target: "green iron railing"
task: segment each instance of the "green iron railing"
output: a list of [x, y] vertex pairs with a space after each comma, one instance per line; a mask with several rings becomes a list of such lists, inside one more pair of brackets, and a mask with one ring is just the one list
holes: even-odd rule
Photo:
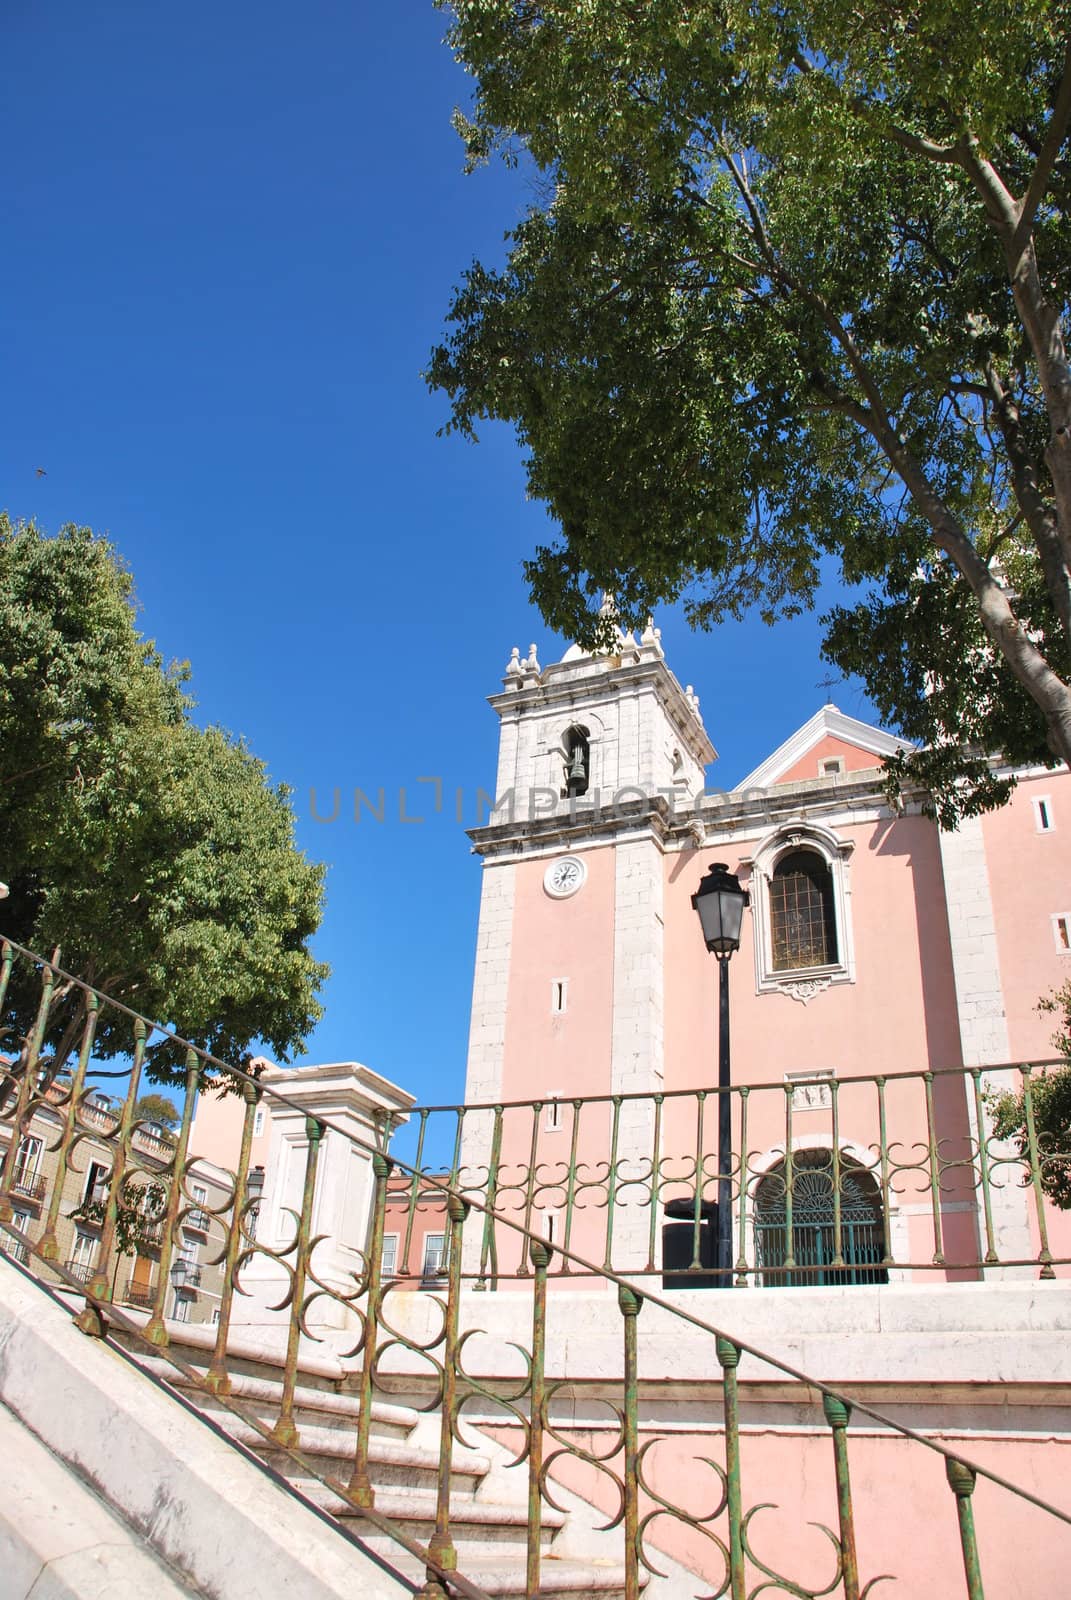
[[[578, 1470], [599, 1486], [592, 1498], [609, 1502], [602, 1533], [622, 1566], [625, 1600], [635, 1600], [685, 1541], [696, 1594], [752, 1600], [764, 1591], [863, 1600], [880, 1576], [861, 1579], [850, 1456], [853, 1418], [944, 1466], [961, 1573], [933, 1572], [926, 1592], [982, 1600], [983, 1587], [972, 1497], [979, 1480], [1009, 1496], [1005, 1506], [1040, 1509], [1054, 1527], [1071, 1528], [1071, 1515], [988, 1467], [740, 1339], [678, 1301], [671, 1301], [578, 1251], [566, 1238], [551, 1245], [531, 1225], [537, 1208], [533, 1177], [518, 1192], [522, 1219], [498, 1208], [497, 1168], [489, 1162], [483, 1198], [460, 1184], [462, 1139], [455, 1141], [455, 1164], [443, 1177], [391, 1157], [384, 1142], [350, 1142], [371, 1164], [375, 1182], [367, 1245], [346, 1285], [329, 1282], [319, 1269], [312, 1221], [323, 1136], [350, 1137], [327, 1119], [306, 1115], [303, 1183], [291, 1240], [267, 1244], [253, 1224], [261, 1193], [250, 1186], [250, 1156], [258, 1104], [302, 1111], [294, 1102], [10, 942], [0, 954], [0, 1020], [7, 1043], [0, 1070], [0, 1240], [44, 1282], [71, 1296], [78, 1327], [99, 1338], [114, 1328], [167, 1357], [188, 1382], [221, 1401], [259, 1435], [263, 1450], [324, 1484], [425, 1565], [427, 1597], [456, 1593], [487, 1600], [479, 1586], [457, 1569], [452, 1465], [475, 1407], [490, 1408], [519, 1441], [512, 1467], [527, 1479], [526, 1593], [553, 1592], [553, 1565], [541, 1552], [541, 1514]], [[795, 1553], [792, 1531], [762, 1536], [757, 1518], [770, 1509], [742, 1459], [740, 1360], [819, 1397], [830, 1446], [828, 1568], [818, 1578], [782, 1569]], [[705, 1347], [720, 1390], [720, 1458], [695, 1454], [685, 1489], [674, 1496], [658, 1466], [659, 1452], [674, 1441], [639, 1406], [644, 1384], [668, 1375], [651, 1369], [640, 1329], [647, 1304]], [[414, 1363], [421, 1363], [440, 1426], [434, 1531], [426, 1546], [377, 1510], [370, 1433], [373, 1403], [409, 1381]], [[326, 1472], [303, 1451], [296, 1403], [302, 1337], [315, 1337], [316, 1309], [325, 1298], [354, 1332], [348, 1355], [361, 1404], [348, 1477]], [[281, 1403], [270, 1428], [232, 1395], [230, 1346], [243, 1276], [259, 1256], [285, 1278]], [[602, 1444], [575, 1411], [577, 1373], [549, 1371], [548, 1348], [570, 1314], [567, 1298], [547, 1292], [555, 1272], [609, 1286], [606, 1316], [618, 1315], [618, 1366], [599, 1381], [611, 1424]], [[185, 1218], [207, 1209], [216, 1261], [226, 1266], [211, 1359], [205, 1372], [183, 1361], [166, 1316], [169, 1272]], [[528, 1326], [519, 1378], [477, 1365], [474, 1355], [489, 1307], [485, 1254], [488, 1241], [509, 1236], [523, 1253]], [[434, 1203], [445, 1211], [446, 1250], [440, 1294], [411, 1296], [404, 1277], [383, 1274], [383, 1240], [401, 1181], [417, 1210]], [[196, 1096], [209, 1085], [231, 1087], [243, 1102], [242, 1134], [226, 1196], [211, 1206], [191, 1192], [198, 1161], [188, 1146]], [[129, 1225], [139, 1189], [150, 1187], [162, 1216], [147, 1319], [113, 1301], [120, 1257], [139, 1248]], [[104, 1147], [108, 1164], [99, 1249], [86, 1282], [64, 1265], [69, 1202]], [[163, 1152], [141, 1139], [135, 1113], [150, 1050], [160, 1072], [177, 1057], [182, 1063], [182, 1118]], [[94, 1034], [105, 1012], [113, 1039], [121, 1025], [129, 1032], [130, 1056], [117, 1115], [101, 1118], [95, 1094]], [[27, 1137], [42, 1138], [45, 1192], [38, 1216], [16, 1214], [15, 1171]], [[690, 1483], [700, 1470], [712, 1475], [714, 1503], [696, 1511]], [[611, 1211], [622, 1183], [617, 1141], [602, 1190]], [[437, 1308], [428, 1332], [417, 1331], [405, 1307]], [[1027, 1593], [1044, 1592], [1029, 1575], [1030, 1552], [1018, 1555]], [[714, 1315], [731, 1317], [735, 1296], [718, 1296]], [[1002, 1512], [998, 1535], [1014, 1538], [1013, 1522]], [[704, 1149], [698, 1144], [695, 1171], [706, 1173]], [[614, 1101], [613, 1133], [622, 1128]], [[783, 1198], [791, 1209], [791, 1175]]]
[[[1050, 1178], [1071, 1163], [1071, 1143], [1056, 1148], [1037, 1135], [1031, 1097], [1039, 1073], [1067, 1063], [1040, 1063], [935, 1069], [745, 1085], [731, 1088], [732, 1162], [727, 1184], [733, 1211], [733, 1275], [735, 1284], [872, 1283], [914, 1279], [961, 1281], [1014, 1270], [1052, 1278], [1055, 1266], [1071, 1264], [1071, 1228], [1058, 1229], [1064, 1248], [1052, 1247], [1055, 1211], [1047, 1195]], [[551, 1218], [557, 1251], [551, 1276], [576, 1277], [571, 1250], [598, 1264], [595, 1274], [617, 1271], [644, 1278], [664, 1277], [670, 1248], [674, 1287], [709, 1281], [719, 1184], [717, 1136], [719, 1090], [702, 1089], [481, 1105], [420, 1107], [413, 1110], [412, 1178], [393, 1181], [389, 1199], [399, 1231], [398, 1270], [404, 1277], [417, 1271], [423, 1174], [430, 1169], [484, 1211], [480, 1252], [466, 1261], [466, 1270], [491, 1287], [530, 1274], [519, 1240], [527, 1232], [543, 1236]], [[1026, 1111], [1022, 1140], [1012, 1141], [994, 1135], [990, 1102], [1009, 1088], [1022, 1091]]]

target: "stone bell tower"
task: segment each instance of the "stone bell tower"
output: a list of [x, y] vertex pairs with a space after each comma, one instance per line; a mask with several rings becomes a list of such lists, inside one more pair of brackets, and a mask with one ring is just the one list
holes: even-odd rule
[[700, 718], [698, 696], [680, 685], [665, 662], [659, 631], [649, 623], [639, 639], [618, 629], [612, 651], [592, 654], [572, 645], [560, 661], [541, 668], [533, 645], [526, 660], [514, 649], [499, 693], [490, 698], [501, 723], [495, 811], [470, 837], [483, 862], [483, 881], [465, 1099], [471, 1103], [656, 1090], [663, 1080], [663, 922], [664, 842], [704, 789], [705, 767], [717, 757]]

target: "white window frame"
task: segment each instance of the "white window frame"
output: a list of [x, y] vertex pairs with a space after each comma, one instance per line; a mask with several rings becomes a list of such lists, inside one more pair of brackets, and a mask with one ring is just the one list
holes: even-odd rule
[[[393, 1280], [399, 1276], [398, 1267], [398, 1260], [400, 1241], [400, 1234], [396, 1232], [383, 1234], [383, 1248], [381, 1258], [380, 1274], [382, 1281]], [[388, 1244], [393, 1246], [388, 1267]]]
[[[438, 1280], [446, 1256], [446, 1233], [429, 1233], [424, 1236], [422, 1250], [421, 1283], [428, 1283]], [[438, 1248], [437, 1259], [433, 1265], [429, 1264], [430, 1251], [429, 1246], [432, 1240], [438, 1240]]]
[[80, 1266], [93, 1268], [98, 1241], [97, 1237], [80, 1229], [76, 1229], [71, 1248], [70, 1260]]
[[36, 1181], [39, 1175], [41, 1158], [43, 1151], [43, 1140], [38, 1136], [26, 1134], [20, 1140], [16, 1153], [12, 1181], [15, 1188], [21, 1187], [30, 1188]]
[[[826, 826], [797, 819], [774, 829], [740, 865], [751, 868], [750, 894], [753, 920], [756, 993], [783, 993], [805, 1004], [829, 986], [856, 982], [851, 906], [850, 858], [856, 841], [842, 838]], [[823, 965], [796, 969], [775, 969], [773, 962], [769, 892], [776, 866], [783, 857], [800, 849], [815, 853], [830, 870], [837, 944], [837, 961]]]
[[554, 1090], [549, 1093], [544, 1109], [544, 1131], [549, 1132], [559, 1131], [563, 1128], [562, 1106], [560, 1091]]
[[257, 1105], [254, 1116], [253, 1127], [253, 1137], [255, 1138], [263, 1135], [266, 1117], [266, 1107], [262, 1103]]
[[1071, 957], [1071, 912], [1053, 913], [1051, 919], [1053, 931], [1054, 943], [1058, 954], [1065, 957]]
[[551, 985], [551, 1015], [564, 1015], [568, 1009], [568, 997], [569, 981], [567, 977], [553, 979]]
[[541, 1231], [542, 1237], [546, 1243], [553, 1246], [557, 1242], [558, 1226], [560, 1214], [558, 1210], [545, 1210], [541, 1216]]
[[1056, 831], [1053, 814], [1053, 803], [1050, 795], [1031, 796], [1031, 802], [1034, 814], [1035, 832], [1039, 834], [1048, 834]]

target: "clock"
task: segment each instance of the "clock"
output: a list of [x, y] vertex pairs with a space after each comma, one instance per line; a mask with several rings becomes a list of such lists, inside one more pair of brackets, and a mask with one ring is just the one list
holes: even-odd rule
[[575, 893], [582, 887], [587, 875], [586, 865], [581, 858], [574, 856], [565, 856], [551, 863], [547, 868], [544, 875], [544, 888], [547, 894], [554, 898], [563, 899]]

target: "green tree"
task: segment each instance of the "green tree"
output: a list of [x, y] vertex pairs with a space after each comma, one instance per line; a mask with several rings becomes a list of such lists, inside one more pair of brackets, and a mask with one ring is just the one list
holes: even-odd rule
[[[168, 668], [136, 627], [131, 580], [110, 546], [86, 528], [65, 527], [55, 539], [1, 517], [0, 536], [0, 872], [12, 891], [0, 910], [4, 933], [147, 1016], [173, 1023], [190, 1040], [232, 1061], [261, 1040], [283, 1059], [299, 1047], [322, 1012], [315, 996], [327, 972], [308, 949], [322, 912], [323, 870], [297, 850], [286, 788], [269, 784], [263, 764], [218, 727], [199, 728], [191, 719], [185, 666]], [[80, 990], [59, 984], [48, 1023], [51, 1072], [59, 1072], [83, 1026]], [[24, 1037], [36, 1002], [36, 978], [19, 964], [3, 1025]], [[121, 1013], [106, 1007], [97, 1030], [97, 1054], [106, 1057], [129, 1051], [132, 1033]], [[150, 1077], [174, 1077], [181, 1055], [157, 1035], [147, 1053]]]
[[1054, 0], [929, 0], [925, 6], [840, 0], [779, 4], [677, 0], [454, 0], [450, 42], [477, 84], [471, 113], [457, 118], [473, 164], [497, 150], [536, 168], [544, 197], [509, 236], [505, 267], [472, 266], [452, 301], [450, 337], [433, 352], [427, 377], [451, 398], [450, 426], [472, 435], [482, 418], [511, 422], [527, 450], [530, 493], [546, 502], [561, 532], [526, 565], [534, 598], [552, 624], [590, 644], [600, 633], [594, 596], [610, 588], [625, 620], [636, 625], [655, 604], [683, 598], [692, 623], [707, 627], [756, 605], [768, 622], [812, 604], [825, 556], [860, 597], [824, 617], [826, 658], [861, 678], [882, 716], [928, 748], [900, 763], [892, 781], [922, 781], [944, 820], [1000, 802], [1009, 790], [980, 753], [1000, 750], [1013, 761], [1071, 759], [1071, 379], [1065, 347], [1071, 87], [1066, 9]]
[[[1060, 1209], [1071, 1209], [1071, 986], [1071, 981], [1041, 1002], [1039, 1009], [1055, 1014], [1060, 1022], [1052, 1040], [1053, 1047], [1070, 1063], [1066, 1068], [1048, 1069], [1031, 1076], [1031, 1098], [1042, 1186], [1045, 1193]], [[1011, 1140], [1028, 1160], [1031, 1147], [1024, 1094], [1021, 1089], [1018, 1093], [1007, 1092], [990, 1098], [994, 1136]]]
[[180, 1120], [180, 1111], [168, 1097], [155, 1092], [140, 1095], [134, 1106], [134, 1121], [154, 1124], [172, 1130], [177, 1127]]

